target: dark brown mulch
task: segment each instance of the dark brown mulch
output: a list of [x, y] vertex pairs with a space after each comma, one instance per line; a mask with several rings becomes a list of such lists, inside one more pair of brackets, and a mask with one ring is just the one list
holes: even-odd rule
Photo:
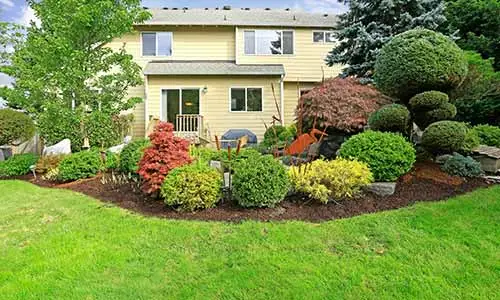
[[341, 218], [346, 218], [363, 214], [406, 207], [418, 201], [437, 201], [468, 192], [481, 187], [488, 187], [487, 183], [481, 179], [475, 179], [464, 182], [458, 178], [454, 178], [443, 173], [432, 164], [418, 164], [413, 171], [399, 181], [395, 195], [383, 197], [372, 194], [367, 194], [356, 199], [341, 201], [337, 203], [331, 202], [326, 205], [304, 199], [298, 196], [289, 197], [276, 208], [250, 209], [244, 209], [228, 201], [221, 203], [215, 208], [205, 210], [192, 213], [178, 212], [165, 206], [161, 201], [146, 197], [130, 184], [122, 185], [102, 185], [100, 177], [66, 184], [59, 185], [38, 179], [36, 180], [31, 176], [24, 176], [17, 179], [29, 181], [35, 184], [46, 187], [70, 189], [144, 215], [173, 219], [180, 219], [237, 222], [244, 220], [258, 220], [262, 221], [279, 220], [300, 220], [316, 222]]

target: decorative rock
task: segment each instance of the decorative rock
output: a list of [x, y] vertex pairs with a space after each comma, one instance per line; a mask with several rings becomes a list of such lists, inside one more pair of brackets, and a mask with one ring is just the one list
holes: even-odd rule
[[0, 148], [0, 161], [4, 161], [5, 159], [4, 155], [2, 150]]
[[130, 136], [126, 136], [124, 139], [122, 144], [108, 148], [107, 152], [108, 151], [112, 153], [120, 153], [127, 144], [129, 144], [132, 139], [132, 137]]
[[366, 187], [365, 188], [366, 191], [373, 193], [380, 196], [389, 196], [394, 194], [395, 192], [396, 186], [396, 182], [375, 182]]
[[60, 142], [54, 145], [47, 147], [43, 150], [43, 154], [44, 156], [49, 155], [56, 155], [71, 154], [71, 142], [69, 139], [65, 139]]
[[435, 160], [436, 163], [441, 164], [443, 164], [450, 158], [454, 156], [447, 154], [444, 155], [441, 155], [436, 157]]

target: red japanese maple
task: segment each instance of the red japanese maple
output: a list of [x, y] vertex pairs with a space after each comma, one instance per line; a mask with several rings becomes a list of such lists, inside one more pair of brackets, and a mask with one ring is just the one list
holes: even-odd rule
[[189, 155], [189, 142], [181, 138], [174, 136], [174, 126], [170, 123], [164, 122], [160, 122], [155, 128], [149, 137], [153, 145], [145, 150], [142, 158], [139, 163], [139, 169], [138, 174], [144, 179], [143, 191], [149, 194], [156, 193], [160, 188], [167, 174], [173, 169], [189, 163], [192, 161]]
[[379, 92], [376, 88], [371, 85], [364, 85], [354, 78], [348, 78], [344, 79], [337, 77], [326, 81], [321, 85], [314, 88], [306, 94], [302, 96], [296, 111], [298, 120], [302, 120], [304, 122], [303, 126], [308, 130], [307, 126], [312, 126], [314, 119], [317, 119], [317, 127], [320, 128], [327, 126], [332, 129], [348, 132], [356, 132], [360, 130], [367, 124], [367, 120], [370, 114], [379, 109], [382, 105], [390, 103], [391, 99]]

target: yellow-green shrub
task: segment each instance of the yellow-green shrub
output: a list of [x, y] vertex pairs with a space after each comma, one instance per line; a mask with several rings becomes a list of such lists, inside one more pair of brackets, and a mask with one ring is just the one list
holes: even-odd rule
[[323, 203], [327, 203], [332, 198], [351, 198], [357, 194], [361, 188], [367, 185], [373, 181], [373, 176], [370, 170], [366, 164], [361, 162], [342, 159], [331, 160], [333, 161], [316, 160], [311, 163], [297, 167], [293, 165], [289, 170], [289, 176], [295, 191], [307, 194], [311, 198], [319, 200]]

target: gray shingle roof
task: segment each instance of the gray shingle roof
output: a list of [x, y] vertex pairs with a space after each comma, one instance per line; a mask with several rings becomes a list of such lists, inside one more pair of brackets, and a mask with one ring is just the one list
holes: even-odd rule
[[279, 76], [285, 74], [284, 65], [238, 65], [233, 61], [152, 61], [147, 64], [144, 70], [144, 75], [272, 75]]
[[219, 9], [206, 9], [196, 8], [192, 9], [154, 8], [149, 9], [153, 17], [144, 24], [149, 25], [185, 25], [250, 26], [273, 26], [296, 27], [305, 27], [334, 28], [337, 23], [337, 16], [334, 14], [310, 13], [302, 11], [293, 10], [277, 9], [265, 10], [267, 9], [251, 9], [247, 10], [238, 8], [234, 8], [229, 10]]

